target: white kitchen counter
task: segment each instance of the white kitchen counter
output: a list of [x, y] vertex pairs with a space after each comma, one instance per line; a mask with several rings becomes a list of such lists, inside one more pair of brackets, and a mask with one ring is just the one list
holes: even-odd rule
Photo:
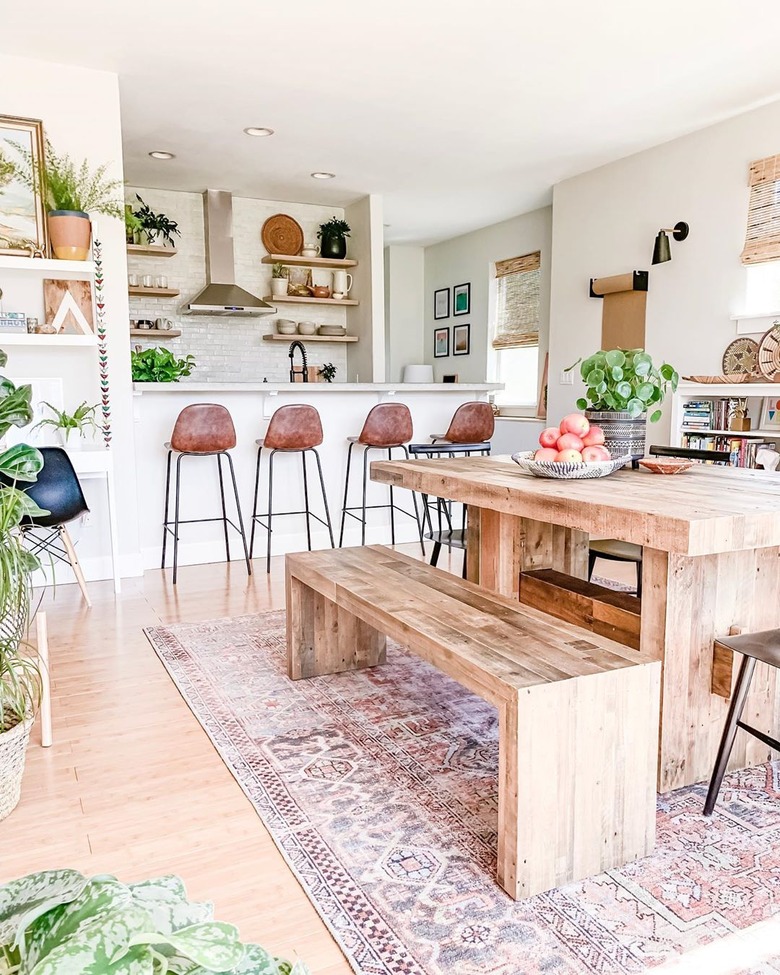
[[503, 384], [477, 383], [473, 384], [463, 383], [452, 384], [368, 383], [234, 383], [207, 382], [199, 383], [181, 382], [179, 383], [134, 383], [134, 392], [140, 394], [151, 392], [179, 393], [184, 391], [202, 393], [243, 392], [259, 392], [266, 393], [299, 391], [309, 393], [378, 392], [386, 393], [399, 392], [409, 393], [428, 392], [487, 392], [503, 389]]

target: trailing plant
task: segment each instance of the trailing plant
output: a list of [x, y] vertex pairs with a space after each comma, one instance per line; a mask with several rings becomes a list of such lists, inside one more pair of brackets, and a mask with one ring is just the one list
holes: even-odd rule
[[60, 410], [44, 400], [43, 404], [52, 412], [53, 416], [42, 418], [31, 430], [47, 426], [64, 431], [66, 445], [68, 443], [71, 432], [77, 432], [83, 440], [88, 429], [97, 432], [99, 428], [95, 418], [99, 404], [89, 406], [85, 400], [71, 414]]
[[87, 878], [75, 870], [61, 869], [31, 874], [0, 887], [0, 974], [10, 975], [172, 975], [309, 975], [303, 962], [290, 963], [275, 957], [258, 945], [241, 943], [237, 927], [213, 920], [213, 905], [189, 901], [182, 880], [174, 875], [125, 885], [109, 874]]
[[319, 239], [334, 238], [345, 238], [350, 236], [351, 228], [345, 220], [338, 218], [334, 216], [328, 221], [320, 226], [317, 235]]
[[178, 382], [181, 377], [190, 376], [196, 363], [193, 355], [188, 355], [178, 360], [169, 350], [158, 347], [151, 347], [144, 350], [137, 349], [131, 352], [131, 359], [132, 381], [137, 382]]
[[272, 270], [272, 278], [277, 279], [284, 279], [289, 277], [289, 271], [287, 267], [281, 263], [273, 263]]
[[153, 211], [143, 200], [138, 193], [136, 198], [142, 206], [134, 211], [134, 215], [140, 222], [140, 228], [147, 233], [150, 243], [154, 242], [160, 236], [169, 246], [174, 246], [173, 235], [181, 236], [177, 222], [170, 219], [167, 215]]
[[333, 363], [324, 363], [318, 372], [320, 376], [322, 376], [325, 382], [331, 383], [337, 374], [337, 369]]
[[[579, 364], [581, 376], [587, 387], [586, 397], [577, 400], [577, 407], [583, 410], [628, 412], [635, 419], [654, 406], [660, 406], [668, 392], [676, 390], [679, 382], [679, 374], [668, 362], [656, 368], [650, 355], [642, 349], [614, 349], [606, 351], [600, 350], [584, 360], [579, 360], [565, 371], [569, 371]], [[655, 409], [649, 417], [650, 422], [656, 422], [662, 415], [660, 409]]]

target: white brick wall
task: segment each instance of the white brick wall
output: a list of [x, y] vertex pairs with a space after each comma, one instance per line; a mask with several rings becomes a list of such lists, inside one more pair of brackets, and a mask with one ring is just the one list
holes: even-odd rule
[[[133, 256], [128, 259], [129, 273], [163, 275], [168, 278], [168, 286], [180, 290], [178, 298], [130, 297], [130, 319], [169, 317], [184, 334], [176, 339], [132, 339], [132, 346], [162, 345], [178, 356], [193, 354], [197, 364], [190, 379], [196, 381], [283, 382], [288, 380], [289, 363], [287, 342], [263, 342], [262, 335], [273, 331], [273, 324], [277, 317], [346, 325], [346, 309], [341, 307], [285, 304], [278, 306], [280, 314], [255, 319], [181, 316], [179, 309], [201, 290], [206, 281], [203, 200], [199, 193], [127, 187], [127, 201], [137, 205], [136, 191], [154, 211], [165, 213], [179, 224], [181, 237], [176, 239], [177, 256], [163, 259]], [[266, 252], [260, 238], [261, 227], [268, 217], [280, 212], [293, 216], [303, 228], [306, 241], [316, 241], [318, 225], [335, 215], [343, 218], [343, 209], [296, 203], [283, 203], [235, 197], [233, 203], [236, 284], [263, 298], [270, 293], [271, 266], [259, 263]], [[331, 362], [337, 367], [336, 381], [346, 381], [346, 344], [310, 343], [306, 348], [310, 366]]]

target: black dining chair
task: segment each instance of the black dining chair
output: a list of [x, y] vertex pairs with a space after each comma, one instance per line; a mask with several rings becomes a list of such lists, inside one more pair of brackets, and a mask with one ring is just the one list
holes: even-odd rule
[[41, 447], [40, 451], [44, 462], [36, 481], [28, 486], [19, 482], [16, 486], [25, 490], [26, 494], [48, 514], [25, 518], [20, 527], [26, 543], [32, 553], [39, 556], [48, 555], [71, 566], [88, 609], [92, 606], [85, 580], [74, 546], [66, 525], [88, 513], [89, 509], [76, 473], [66, 451], [60, 447]]

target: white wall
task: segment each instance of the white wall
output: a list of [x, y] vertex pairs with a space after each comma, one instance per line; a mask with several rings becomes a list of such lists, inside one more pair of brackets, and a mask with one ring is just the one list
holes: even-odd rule
[[[484, 381], [488, 376], [488, 314], [490, 289], [494, 273], [493, 264], [497, 261], [537, 250], [541, 250], [540, 371], [543, 365], [548, 332], [551, 254], [552, 211], [550, 207], [545, 207], [425, 248], [424, 343], [426, 361], [434, 364], [435, 378], [440, 381], [442, 374], [457, 372], [461, 381]], [[471, 283], [471, 315], [435, 321], [433, 317], [433, 296], [435, 290], [465, 283]], [[471, 355], [433, 359], [434, 328], [462, 324], [471, 324]], [[452, 350], [452, 333], [449, 346]]]
[[425, 363], [424, 303], [425, 299], [425, 251], [423, 247], [392, 245], [385, 248], [385, 312], [386, 378], [388, 382], [401, 382], [404, 365]]
[[[2, 110], [4, 114], [41, 119], [46, 133], [59, 153], [69, 153], [78, 164], [86, 157], [92, 169], [102, 163], [109, 163], [109, 176], [123, 179], [119, 92], [116, 74], [0, 55], [0, 78], [15, 80], [3, 86]], [[120, 508], [119, 541], [125, 575], [140, 572], [131, 390], [127, 333], [128, 309], [124, 228], [122, 221], [99, 217], [94, 222], [95, 232], [102, 242], [112, 410], [113, 444], [116, 468], [122, 472], [116, 483]], [[65, 408], [72, 408], [82, 401], [99, 402], [97, 349], [93, 348], [49, 348], [11, 347], [6, 373], [11, 377], [63, 377]], [[100, 482], [91, 482], [85, 491], [93, 512], [91, 523], [83, 529], [80, 554], [87, 576], [107, 577], [110, 569], [105, 497]], [[68, 573], [58, 570], [57, 580], [64, 581]]]
[[[555, 186], [553, 208], [553, 255], [549, 400], [551, 417], [570, 411], [578, 391], [559, 383], [559, 371], [600, 346], [601, 301], [588, 298], [588, 278], [639, 269], [650, 269], [647, 315], [646, 348], [657, 359], [670, 361], [683, 374], [720, 374], [722, 352], [735, 336], [735, 326], [728, 316], [743, 310], [749, 272], [739, 263], [747, 219], [749, 162], [780, 151], [780, 101], [572, 179]], [[684, 242], [671, 241], [673, 261], [651, 268], [653, 240], [660, 227], [670, 227], [682, 219], [691, 225], [690, 237]], [[663, 420], [656, 438], [668, 435]]]
[[345, 208], [344, 216], [351, 229], [351, 235], [348, 239], [348, 257], [358, 260], [360, 265], [354, 270], [354, 280], [350, 298], [357, 299], [361, 304], [347, 308], [348, 332], [359, 337], [359, 343], [347, 345], [348, 381], [383, 382], [385, 378], [385, 354], [384, 327], [385, 296], [383, 246], [382, 198], [372, 193]]

